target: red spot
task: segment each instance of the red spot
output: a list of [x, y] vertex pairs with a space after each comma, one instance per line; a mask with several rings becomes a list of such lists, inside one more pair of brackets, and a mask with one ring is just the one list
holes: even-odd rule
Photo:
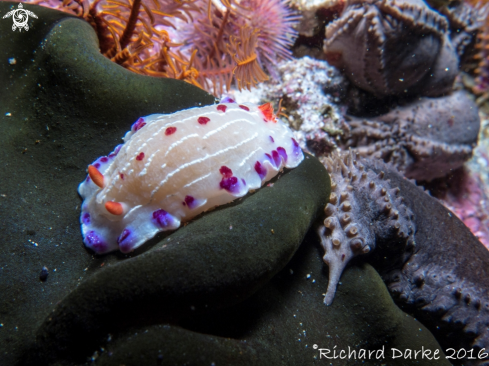
[[122, 173], [120, 173], [120, 176], [121, 180], [124, 180], [124, 174]]
[[189, 208], [193, 208], [195, 206], [195, 202], [194, 202], [195, 200], [193, 196], [187, 195], [186, 195], [184, 200], [185, 200], [184, 204], [188, 206]]
[[243, 105], [239, 105], [240, 108], [247, 111], [251, 111], [250, 110], [248, 107]]
[[225, 112], [227, 108], [227, 106], [223, 105], [221, 105], [221, 104], [217, 106], [217, 110], [223, 112]]
[[144, 159], [145, 155], [144, 152], [142, 152], [138, 154], [136, 158], [136, 160], [140, 161]]
[[266, 122], [277, 122], [274, 114], [273, 107], [271, 103], [266, 103], [262, 105], [261, 105], [258, 107], [262, 113], [264, 117]]
[[221, 174], [224, 178], [228, 178], [232, 177], [233, 174], [231, 169], [225, 166], [221, 166], [220, 170], [219, 170]]
[[199, 117], [198, 119], [198, 123], [202, 125], [208, 124], [207, 123], [211, 120], [207, 117]]
[[176, 127], [168, 127], [165, 131], [165, 135], [168, 136], [174, 134], [176, 131], [177, 130]]

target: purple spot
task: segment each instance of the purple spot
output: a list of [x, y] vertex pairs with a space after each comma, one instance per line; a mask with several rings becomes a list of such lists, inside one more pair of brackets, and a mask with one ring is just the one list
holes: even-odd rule
[[274, 162], [274, 161], [271, 155], [267, 153], [265, 153], [265, 155], [273, 166]]
[[184, 203], [191, 209], [193, 209], [196, 205], [197, 203], [193, 196], [187, 195], [184, 200], [186, 201]]
[[118, 237], [117, 242], [120, 245], [122, 243], [130, 236], [131, 232], [128, 228], [124, 229], [120, 236]]
[[272, 153], [273, 160], [276, 167], [279, 167], [281, 164], [281, 159], [279, 153], [275, 150], [273, 150]]
[[250, 110], [248, 107], [243, 105], [239, 105], [240, 108], [247, 111], [251, 111]]
[[134, 243], [131, 239], [131, 241], [124, 242], [119, 245], [119, 250], [123, 253], [127, 253], [131, 252], [134, 248]]
[[220, 102], [221, 103], [236, 103], [233, 99], [227, 96], [223, 98], [222, 98]]
[[82, 215], [82, 223], [86, 225], [89, 225], [90, 223], [90, 214], [87, 212]]
[[119, 248], [122, 253], [126, 253], [131, 252], [134, 248], [135, 236], [130, 229], [125, 228], [119, 237], [118, 236], [117, 243], [119, 244]]
[[278, 153], [282, 158], [285, 164], [287, 162], [287, 158], [288, 158], [286, 151], [283, 147], [278, 147], [277, 150]]
[[301, 151], [301, 150], [298, 143], [297, 142], [294, 138], [291, 138], [291, 139], [293, 143], [293, 152], [296, 156], [300, 155]]
[[232, 173], [233, 174], [231, 169], [225, 166], [221, 166], [220, 170], [219, 170], [221, 174], [224, 178], [228, 178], [232, 177]]
[[217, 106], [217, 110], [223, 112], [224, 114], [225, 110], [226, 112], [227, 106], [221, 104]]
[[92, 165], [94, 166], [94, 167], [98, 169], [100, 168], [100, 164], [98, 163], [96, 163]]
[[231, 193], [235, 193], [239, 192], [238, 179], [237, 177], [231, 177], [227, 178], [223, 178], [220, 183], [220, 185], [221, 189], [225, 189], [229, 192]]
[[123, 145], [121, 144], [119, 144], [112, 153], [107, 156], [110, 158], [114, 158], [119, 152]]
[[86, 182], [89, 182], [90, 180], [89, 174], [88, 176], [87, 174]]
[[137, 155], [136, 160], [140, 161], [144, 159], [145, 155], [144, 152], [141, 152], [141, 153]]
[[198, 118], [198, 123], [202, 125], [203, 125], [207, 124], [210, 120], [210, 118], [206, 117], [202, 117], [202, 116]]
[[103, 157], [99, 160], [103, 163], [105, 163], [109, 160], [108, 159], [107, 157]]
[[131, 130], [134, 132], [136, 132], [146, 125], [143, 118], [139, 118], [131, 127]]
[[272, 143], [274, 143], [275, 142], [273, 137], [271, 136], [269, 136]]
[[106, 251], [107, 249], [107, 245], [103, 239], [101, 239], [99, 235], [93, 231], [89, 231], [86, 235], [84, 239], [85, 244], [93, 250], [98, 253], [101, 253]]
[[160, 209], [153, 212], [153, 220], [159, 227], [164, 228], [171, 225], [172, 224], [171, 219], [171, 215], [163, 209]]
[[255, 170], [258, 174], [259, 175], [261, 180], [263, 180], [265, 177], [267, 173], [267, 171], [265, 167], [258, 161], [257, 161], [254, 166]]
[[241, 180], [244, 186], [246, 186], [246, 181], [242, 178]]

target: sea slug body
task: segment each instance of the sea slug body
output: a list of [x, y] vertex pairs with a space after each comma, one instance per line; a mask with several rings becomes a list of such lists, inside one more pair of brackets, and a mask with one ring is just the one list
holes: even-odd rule
[[111, 154], [98, 159], [89, 166], [87, 178], [79, 186], [78, 191], [83, 200], [80, 222], [85, 245], [99, 254], [110, 252], [118, 249], [124, 253], [131, 252], [161, 231], [175, 230], [184, 222], [216, 206], [228, 203], [247, 194], [249, 190], [259, 188], [278, 173], [283, 167], [294, 168], [303, 160], [303, 154], [289, 129], [274, 117], [273, 110], [268, 103], [262, 106], [236, 104], [232, 100], [228, 103], [189, 109], [166, 115], [155, 114], [138, 119], [124, 138], [124, 144], [117, 146]]

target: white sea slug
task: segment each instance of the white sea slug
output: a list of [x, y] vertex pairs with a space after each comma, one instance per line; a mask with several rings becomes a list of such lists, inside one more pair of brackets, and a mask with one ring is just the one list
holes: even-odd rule
[[303, 153], [288, 127], [276, 120], [270, 103], [259, 106], [235, 103], [228, 98], [228, 103], [189, 109], [166, 115], [152, 115], [138, 119], [124, 138], [124, 144], [117, 146], [111, 154], [98, 159], [88, 167], [88, 177], [79, 186], [78, 191], [83, 199], [81, 225], [85, 245], [98, 253], [105, 253], [119, 249], [125, 253], [132, 251], [161, 231], [178, 229], [180, 224], [213, 207], [227, 203], [245, 195], [251, 189], [257, 189], [274, 176], [284, 167], [295, 168], [303, 159]]

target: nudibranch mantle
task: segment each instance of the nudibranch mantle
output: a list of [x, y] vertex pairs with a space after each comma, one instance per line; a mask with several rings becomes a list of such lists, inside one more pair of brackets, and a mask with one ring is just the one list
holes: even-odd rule
[[294, 168], [303, 160], [303, 153], [288, 127], [276, 119], [270, 104], [259, 106], [248, 104], [239, 104], [232, 102], [184, 110], [171, 114], [156, 114], [138, 119], [124, 138], [124, 144], [118, 145], [112, 153], [97, 160], [88, 167], [89, 176], [79, 185], [78, 191], [83, 200], [80, 222], [85, 245], [100, 254], [120, 249], [124, 253], [131, 252], [161, 231], [177, 229], [182, 223], [216, 206], [228, 203], [247, 194], [249, 190], [259, 188], [278, 173], [283, 167]]

